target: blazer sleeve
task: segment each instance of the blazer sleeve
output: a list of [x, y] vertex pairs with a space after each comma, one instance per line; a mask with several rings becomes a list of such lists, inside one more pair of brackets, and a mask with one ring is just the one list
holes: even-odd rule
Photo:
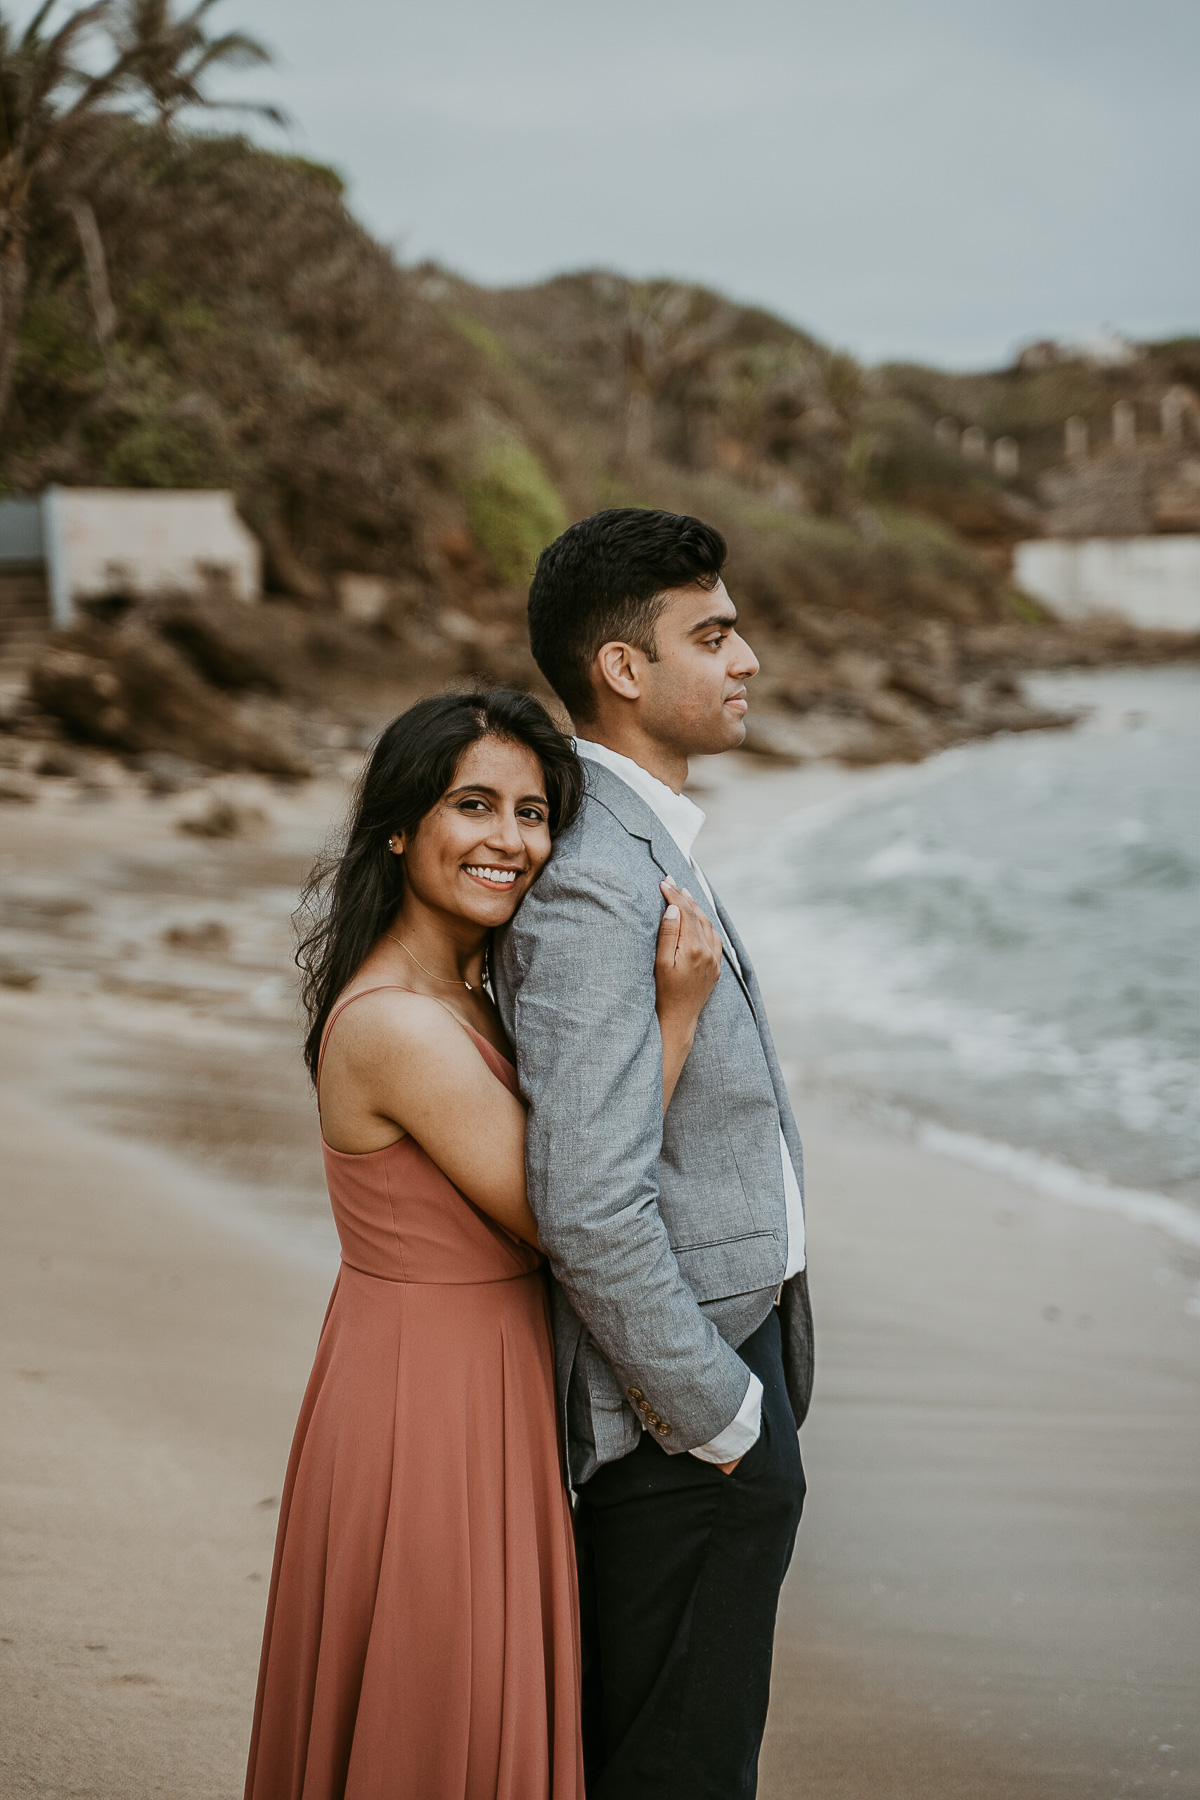
[[529, 1202], [555, 1277], [613, 1368], [637, 1415], [653, 1429], [663, 1448], [674, 1454], [707, 1443], [736, 1416], [749, 1384], [749, 1370], [703, 1312], [680, 1272], [659, 1211], [656, 1169], [662, 1146], [662, 1047], [655, 1011], [654, 953], [663, 904], [656, 883], [644, 893], [603, 868], [604, 858], [589, 857], [585, 870], [574, 857], [553, 860], [528, 895], [500, 946], [501, 984], [529, 1115], [526, 1153]]

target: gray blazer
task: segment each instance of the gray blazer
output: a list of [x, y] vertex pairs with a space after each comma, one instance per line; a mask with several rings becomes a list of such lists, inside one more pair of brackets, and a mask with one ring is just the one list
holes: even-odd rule
[[[610, 770], [588, 762], [585, 802], [497, 945], [496, 984], [501, 1013], [516, 1050], [521, 1089], [529, 1107], [527, 1166], [529, 1199], [552, 1270], [557, 1381], [570, 1477], [575, 1485], [636, 1446], [644, 1422], [669, 1454], [707, 1443], [736, 1416], [750, 1381], [736, 1348], [766, 1317], [784, 1280], [786, 1219], [779, 1141], [780, 1124], [802, 1186], [801, 1144], [749, 959], [719, 904], [718, 917], [741, 962], [741, 977], [727, 955], [666, 1116], [661, 1111], [661, 1040], [655, 1017], [654, 954], [664, 903], [658, 886], [664, 874], [696, 890], [689, 864], [652, 810]], [[807, 1412], [812, 1383], [812, 1326], [805, 1272], [788, 1281], [780, 1297], [785, 1369], [797, 1425]]]

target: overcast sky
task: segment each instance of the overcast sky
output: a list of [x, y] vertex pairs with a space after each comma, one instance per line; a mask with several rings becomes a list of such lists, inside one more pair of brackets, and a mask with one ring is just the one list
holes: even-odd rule
[[279, 66], [236, 79], [237, 88], [279, 99], [293, 116], [292, 147], [340, 167], [355, 211], [407, 259], [433, 257], [480, 281], [516, 284], [585, 265], [698, 280], [767, 306], [866, 358], [913, 357], [964, 367], [995, 365], [1035, 336], [1089, 337], [1107, 325], [1136, 336], [1168, 335], [1200, 323], [1200, 249], [1195, 186], [1200, 160], [1200, 9], [1195, 0], [506, 0], [226, 0], [210, 17], [212, 30], [243, 25], [272, 44]]

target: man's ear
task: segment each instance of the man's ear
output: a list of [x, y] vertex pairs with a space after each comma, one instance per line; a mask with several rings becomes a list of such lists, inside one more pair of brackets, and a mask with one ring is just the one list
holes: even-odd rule
[[642, 654], [634, 647], [626, 643], [616, 641], [604, 644], [596, 655], [596, 680], [623, 700], [636, 700], [641, 694], [641, 668]]

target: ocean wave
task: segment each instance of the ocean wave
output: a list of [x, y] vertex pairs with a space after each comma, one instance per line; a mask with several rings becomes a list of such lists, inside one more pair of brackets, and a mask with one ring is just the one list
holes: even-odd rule
[[1031, 1076], [1063, 1084], [1064, 1102], [1082, 1114], [1114, 1114], [1128, 1131], [1147, 1134], [1174, 1115], [1193, 1090], [1195, 1063], [1170, 1044], [1143, 1037], [1109, 1037], [1087, 1046], [1072, 1042], [1062, 1023], [975, 1005], [937, 989], [936, 980], [954, 958], [950, 944], [900, 944], [882, 930], [830, 909], [793, 908], [786, 912], [749, 911], [742, 930], [759, 969], [787, 1008], [819, 1029], [819, 1021], [834, 1018], [891, 1038], [897, 1056], [920, 1040], [937, 1047], [954, 1074], [983, 1082]]
[[1195, 682], [1178, 670], [1140, 674], [1139, 720], [1149, 717], [1154, 692], [1168, 701], [1159, 724], [989, 741], [956, 749], [915, 768], [883, 770], [820, 805], [792, 814], [749, 854], [713, 874], [736, 915], [792, 1055], [810, 1079], [905, 1109], [966, 1145], [1000, 1145], [987, 1156], [1030, 1157], [1026, 1172], [1063, 1193], [1140, 1196], [1196, 1216], [1185, 1202], [1197, 1173], [1200, 1049], [1197, 1013], [1200, 885], [1194, 794], [1198, 743]]

